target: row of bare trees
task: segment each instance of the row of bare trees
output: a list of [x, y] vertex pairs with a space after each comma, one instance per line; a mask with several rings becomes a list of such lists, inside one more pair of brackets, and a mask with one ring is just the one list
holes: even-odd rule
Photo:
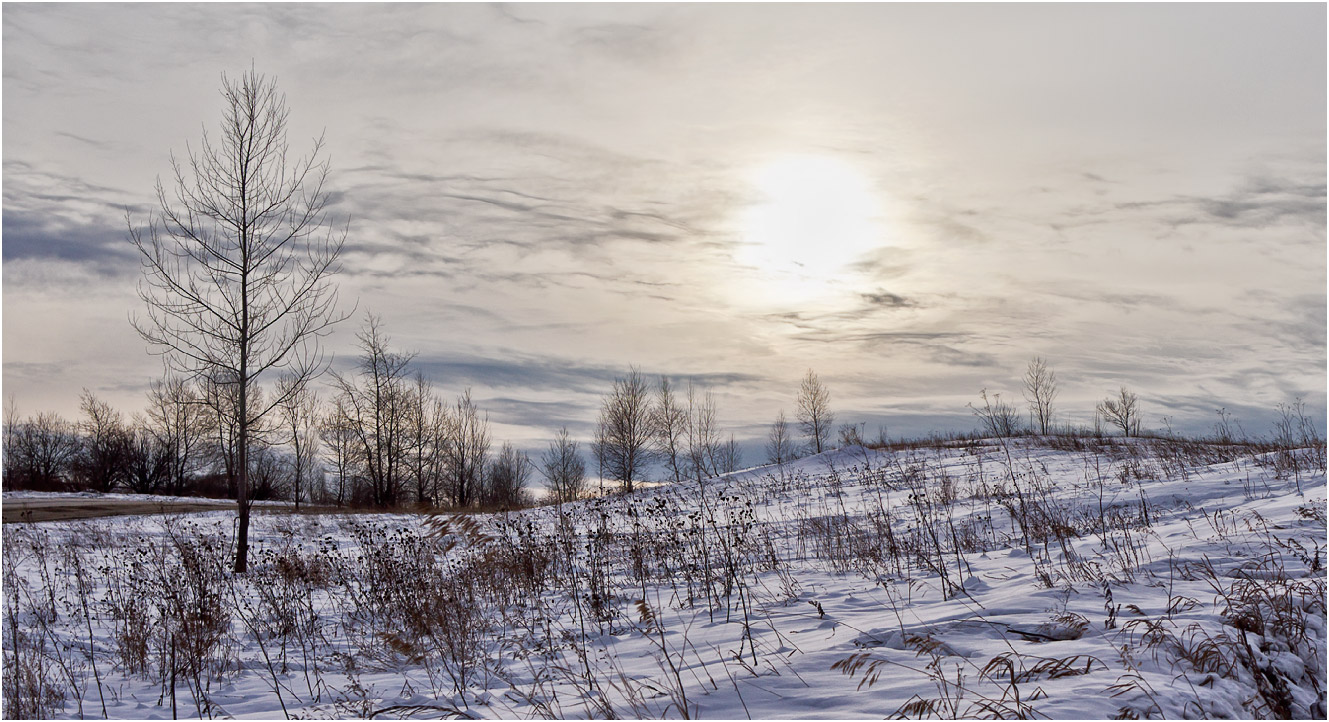
[[348, 501], [385, 507], [411, 502], [432, 506], [513, 506], [524, 503], [534, 466], [527, 456], [506, 443], [491, 459], [492, 438], [487, 415], [480, 411], [467, 388], [451, 405], [437, 394], [422, 373], [411, 374], [409, 364], [415, 355], [391, 350], [378, 318], [370, 315], [358, 337], [362, 356], [352, 373], [332, 374], [335, 393], [329, 411], [323, 414], [319, 436], [329, 448], [332, 485], [338, 501]]
[[[1054, 403], [1059, 393], [1058, 378], [1043, 357], [1035, 357], [1029, 362], [1022, 380], [1022, 393], [1027, 405], [1029, 432], [1044, 435], [1058, 433]], [[1139, 395], [1123, 386], [1095, 405], [1093, 433], [1100, 436], [1108, 429], [1114, 429], [1126, 437], [1137, 437], [1143, 433], [1143, 415]], [[995, 437], [1013, 436], [1024, 431], [1020, 414], [1016, 407], [1004, 401], [999, 394], [988, 395], [986, 388], [980, 394], [981, 406], [970, 404], [985, 433]], [[1314, 423], [1307, 421], [1302, 403], [1299, 399], [1294, 405], [1278, 404], [1279, 419], [1275, 425], [1273, 442], [1281, 446], [1315, 446], [1319, 438]], [[1219, 420], [1214, 426], [1213, 440], [1225, 443], [1235, 442], [1245, 438], [1245, 431], [1224, 407], [1216, 410]]]
[[[1055, 433], [1056, 410], [1054, 403], [1060, 391], [1056, 374], [1043, 357], [1035, 357], [1028, 364], [1022, 380], [1022, 391], [1028, 414], [1028, 431], [1043, 435]], [[1118, 429], [1125, 437], [1138, 436], [1141, 431], [1142, 418], [1138, 395], [1123, 386], [1117, 393], [1096, 404], [1094, 431], [1101, 434], [1104, 425]], [[1025, 428], [1018, 408], [1003, 399], [1000, 393], [988, 394], [987, 389], [980, 391], [981, 405], [968, 405], [979, 419], [983, 433], [995, 437], [1009, 437], [1023, 432]]]
[[[47, 490], [74, 489], [108, 492], [119, 488], [139, 493], [234, 495], [235, 436], [230, 396], [225, 385], [209, 377], [191, 384], [174, 375], [153, 383], [148, 393], [146, 412], [128, 417], [85, 389], [81, 398], [79, 420], [71, 422], [54, 413], [45, 411], [21, 420], [12, 402], [7, 409], [4, 428], [4, 481], [6, 488]], [[273, 497], [279, 491], [272, 483], [285, 475], [276, 473], [282, 462], [266, 443], [257, 444], [253, 466], [266, 469], [264, 481], [252, 486], [261, 497]]]
[[[275, 398], [274, 411], [248, 427], [249, 451], [245, 457], [248, 498], [388, 507], [410, 503], [449, 507], [514, 506], [525, 503], [535, 466], [525, 454], [506, 443], [493, 455], [489, 422], [466, 389], [452, 405], [443, 400], [421, 373], [410, 373], [412, 355], [391, 350], [378, 318], [370, 316], [358, 337], [362, 355], [352, 372], [332, 375], [331, 393], [326, 403], [314, 387], [285, 375], [267, 392], [253, 384], [245, 396], [254, 405]], [[11, 404], [4, 428], [4, 481], [6, 488], [115, 490], [238, 497], [240, 480], [235, 385], [204, 380], [193, 384], [172, 376], [151, 385], [146, 413], [129, 418], [85, 390], [80, 421], [73, 423], [47, 412], [19, 421]], [[582, 482], [575, 473], [575, 443], [566, 440], [572, 447], [559, 478], [564, 487]]]
[[648, 470], [657, 464], [663, 467], [665, 479], [675, 481], [690, 479], [701, 480], [737, 470], [742, 464], [741, 448], [732, 433], [726, 441], [719, 425], [715, 396], [709, 391], [701, 391], [690, 382], [682, 397], [665, 375], [653, 387], [638, 368], [632, 367], [626, 376], [615, 380], [610, 392], [603, 397], [592, 452], [598, 464], [601, 477], [619, 482], [620, 489], [631, 492], [636, 482], [644, 479]]

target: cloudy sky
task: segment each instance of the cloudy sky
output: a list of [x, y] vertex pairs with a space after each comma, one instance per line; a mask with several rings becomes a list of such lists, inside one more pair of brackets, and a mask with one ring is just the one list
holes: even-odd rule
[[[3, 393], [24, 413], [51, 409], [73, 417], [84, 386], [130, 411], [161, 367], [129, 325], [139, 272], [124, 219], [147, 220], [157, 176], [221, 117], [220, 75], [254, 68], [275, 77], [288, 98], [293, 149], [325, 132], [338, 214], [351, 222], [340, 292], [346, 307], [380, 314], [396, 348], [418, 352], [418, 364], [450, 395], [470, 385], [504, 438], [535, 449], [563, 423], [585, 438], [602, 392], [631, 365], [716, 391], [722, 421], [741, 438], [757, 438], [781, 408], [792, 416], [798, 377], [814, 367], [830, 389], [839, 418], [902, 435], [974, 426], [967, 406], [983, 388], [1019, 399], [1019, 377], [1031, 356], [1045, 356], [1060, 378], [1063, 420], [1089, 422], [1094, 402], [1123, 384], [1140, 393], [1147, 427], [1208, 431], [1220, 406], [1262, 434], [1275, 404], [1299, 397], [1323, 414], [1326, 387], [1325, 6], [1301, 5], [234, 5], [5, 5], [3, 9]], [[351, 363], [357, 318], [327, 340], [340, 365]]]

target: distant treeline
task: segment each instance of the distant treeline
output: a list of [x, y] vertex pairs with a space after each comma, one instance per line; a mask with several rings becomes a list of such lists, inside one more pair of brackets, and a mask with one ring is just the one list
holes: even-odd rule
[[[495, 447], [488, 418], [466, 389], [449, 402], [411, 365], [413, 354], [392, 350], [377, 318], [368, 316], [357, 338], [361, 353], [354, 371], [332, 375], [321, 394], [309, 385], [292, 388], [279, 378], [267, 396], [278, 400], [251, 426], [248, 477], [250, 499], [362, 507], [514, 508], [533, 502], [533, 479], [543, 475], [546, 500], [558, 502], [604, 491], [604, 481], [627, 492], [653, 470], [663, 480], [703, 479], [740, 469], [744, 460], [736, 438], [721, 431], [714, 394], [689, 385], [680, 392], [663, 375], [653, 384], [635, 367], [616, 381], [602, 399], [595, 437], [584, 451], [563, 427], [537, 462], [507, 442]], [[3, 486], [11, 489], [142, 493], [237, 498], [237, 386], [223, 378], [169, 376], [151, 383], [145, 411], [128, 417], [85, 389], [77, 422], [46, 411], [20, 420], [12, 400], [6, 409], [3, 436]], [[1104, 436], [1109, 428], [1125, 436], [1142, 436], [1140, 400], [1126, 387], [1097, 404], [1092, 428], [1057, 424], [1057, 378], [1044, 359], [1034, 358], [1022, 381], [1027, 414], [985, 388], [971, 408], [979, 422], [978, 437], [1008, 437], [1029, 434], [1069, 437]], [[828, 390], [810, 369], [799, 386], [795, 426], [780, 411], [767, 436], [764, 463], [780, 464], [837, 446], [892, 446], [884, 432], [866, 441], [858, 424], [841, 424], [832, 438], [835, 419]], [[1324, 446], [1318, 427], [1299, 401], [1280, 405], [1268, 444], [1283, 448]], [[1246, 442], [1249, 437], [1228, 411], [1219, 408], [1210, 442]], [[249, 389], [251, 407], [265, 407], [263, 389]], [[590, 489], [587, 462], [594, 463], [600, 486]]]

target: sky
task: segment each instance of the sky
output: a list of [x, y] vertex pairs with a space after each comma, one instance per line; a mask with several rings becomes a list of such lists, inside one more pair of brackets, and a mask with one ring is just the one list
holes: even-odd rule
[[380, 316], [387, 334], [448, 397], [470, 386], [500, 439], [537, 451], [562, 425], [588, 439], [602, 393], [632, 366], [715, 392], [721, 421], [760, 461], [759, 441], [778, 412], [793, 418], [799, 378], [811, 367], [822, 378], [839, 421], [897, 437], [975, 428], [970, 408], [983, 388], [1023, 407], [1020, 379], [1030, 358], [1043, 356], [1059, 378], [1059, 420], [1091, 424], [1095, 403], [1124, 385], [1138, 394], [1146, 428], [1208, 433], [1223, 407], [1252, 434], [1266, 434], [1276, 405], [1300, 398], [1323, 419], [1326, 393], [1326, 22], [1324, 5], [466, 4], [462, 5], [4, 4], [3, 13], [3, 394], [24, 414], [50, 409], [75, 418], [82, 388], [131, 413], [162, 366], [130, 325], [140, 270], [126, 230], [154, 213], [154, 182], [221, 120], [220, 78], [253, 68], [276, 79], [290, 106], [289, 141], [297, 154], [325, 135], [334, 215], [350, 224], [339, 288], [348, 319], [324, 344], [342, 370], [355, 363], [354, 335], [366, 312]]

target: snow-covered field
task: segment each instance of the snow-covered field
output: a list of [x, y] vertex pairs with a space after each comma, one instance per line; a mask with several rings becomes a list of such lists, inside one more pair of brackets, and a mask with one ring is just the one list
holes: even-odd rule
[[886, 716], [1087, 718], [1122, 717], [1325, 717], [1325, 482], [1322, 451], [1257, 455], [1251, 449], [1175, 443], [1020, 440], [885, 452], [853, 448], [711, 480], [658, 486], [634, 494], [503, 515], [432, 518], [402, 515], [257, 516], [251, 573], [239, 578], [227, 572], [234, 516], [230, 511], [4, 527], [4, 685], [6, 717], [532, 717], [882, 718]]

